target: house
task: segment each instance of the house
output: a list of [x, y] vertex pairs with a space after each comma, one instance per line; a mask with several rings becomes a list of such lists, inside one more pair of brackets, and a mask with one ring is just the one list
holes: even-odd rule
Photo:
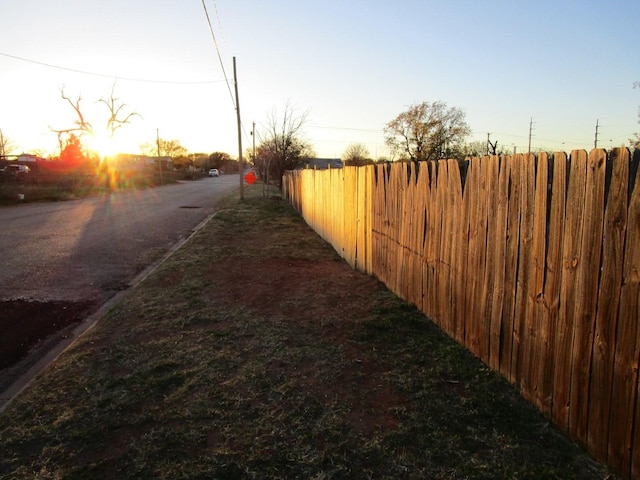
[[33, 169], [35, 167], [45, 159], [33, 154], [23, 153], [19, 155], [4, 155], [0, 156], [0, 168], [3, 168], [9, 165], [21, 165], [29, 167], [29, 169]]
[[324, 170], [330, 168], [343, 168], [343, 163], [340, 159], [320, 158], [309, 158], [311, 159], [306, 159], [295, 169], [313, 169]]

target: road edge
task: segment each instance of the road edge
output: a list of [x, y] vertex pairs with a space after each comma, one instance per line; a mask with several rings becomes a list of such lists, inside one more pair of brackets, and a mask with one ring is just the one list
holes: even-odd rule
[[50, 349], [24, 373], [20, 374], [16, 380], [0, 393], [0, 414], [4, 413], [7, 408], [22, 392], [26, 390], [37, 377], [41, 373], [63, 353], [96, 324], [110, 309], [139, 285], [204, 227], [219, 212], [216, 210], [205, 218], [197, 225], [193, 229], [189, 235], [180, 239], [170, 247], [162, 257], [148, 266], [131, 280], [127, 288], [118, 292], [107, 300], [94, 312], [74, 328]]

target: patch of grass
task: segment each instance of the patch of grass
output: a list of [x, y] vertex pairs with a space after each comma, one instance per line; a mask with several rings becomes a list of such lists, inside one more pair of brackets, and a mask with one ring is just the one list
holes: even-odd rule
[[224, 479], [279, 478], [340, 479], [363, 478], [389, 479], [404, 478], [603, 479], [608, 473], [518, 396], [509, 385], [441, 331], [414, 308], [388, 292], [378, 281], [350, 270], [281, 199], [262, 199], [259, 186], [247, 190], [245, 201], [229, 197], [213, 220], [64, 354], [0, 416], [0, 478], [213, 478]]

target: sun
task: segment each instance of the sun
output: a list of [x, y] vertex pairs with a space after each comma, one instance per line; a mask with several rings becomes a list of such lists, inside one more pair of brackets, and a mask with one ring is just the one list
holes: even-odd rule
[[121, 153], [118, 143], [111, 137], [107, 134], [95, 133], [88, 138], [88, 148], [92, 151], [96, 153], [102, 158], [111, 157], [118, 153]]

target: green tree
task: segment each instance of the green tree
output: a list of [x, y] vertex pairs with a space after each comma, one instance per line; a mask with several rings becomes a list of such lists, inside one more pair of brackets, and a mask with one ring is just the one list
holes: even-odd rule
[[465, 120], [465, 115], [463, 111], [455, 107], [448, 108], [445, 102], [436, 101], [432, 103], [426, 102], [410, 106], [408, 110], [400, 114], [393, 120], [386, 125], [384, 130], [386, 143], [396, 155], [407, 156], [414, 161], [423, 161], [457, 157], [461, 156], [464, 141], [471, 131]]
[[209, 155], [207, 160], [208, 164], [208, 168], [215, 168], [225, 173], [238, 173], [239, 164], [237, 160], [231, 158], [229, 154], [225, 152], [214, 152], [210, 155]]
[[98, 160], [97, 156], [94, 152], [86, 151], [79, 137], [75, 133], [70, 133], [60, 154], [59, 160], [62, 167], [69, 170], [94, 170], [97, 166]]

